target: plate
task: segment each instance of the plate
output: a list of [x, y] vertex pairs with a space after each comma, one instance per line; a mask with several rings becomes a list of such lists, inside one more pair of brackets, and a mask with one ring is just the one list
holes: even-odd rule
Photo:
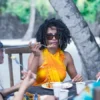
[[[45, 88], [46, 89], [53, 89], [53, 83], [57, 83], [55, 82], [49, 82], [51, 83], [46, 83], [41, 85], [41, 87]], [[68, 82], [64, 83], [61, 83], [61, 87], [65, 89], [70, 88], [74, 85], [73, 84]]]
[[53, 89], [53, 83], [58, 83], [56, 82], [47, 82], [49, 83], [45, 83], [41, 85], [43, 88], [48, 89]]
[[62, 88], [68, 89], [66, 88], [70, 88], [74, 85], [72, 83], [66, 82], [67, 83], [62, 83]]

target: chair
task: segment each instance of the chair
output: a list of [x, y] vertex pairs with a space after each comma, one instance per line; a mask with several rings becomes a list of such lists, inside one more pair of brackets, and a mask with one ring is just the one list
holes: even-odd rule
[[[24, 47], [22, 48], [11, 48], [5, 49], [5, 53], [8, 54], [8, 59], [9, 67], [10, 81], [10, 86], [13, 86], [14, 84], [13, 72], [12, 59], [11, 58], [12, 54], [19, 54], [19, 58], [20, 64], [24, 65], [23, 64], [23, 53], [31, 53], [31, 49], [30, 51], [29, 47]], [[20, 66], [20, 78], [22, 75], [21, 74], [21, 70], [23, 70], [23, 68], [24, 67]]]

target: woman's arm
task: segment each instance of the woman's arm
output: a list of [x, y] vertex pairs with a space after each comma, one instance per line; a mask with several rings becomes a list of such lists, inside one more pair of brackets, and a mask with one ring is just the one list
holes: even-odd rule
[[77, 74], [74, 64], [73, 60], [70, 54], [69, 53], [65, 53], [66, 57], [66, 61], [67, 71], [71, 78], [73, 79]]
[[16, 85], [9, 88], [5, 89], [1, 91], [0, 91], [4, 97], [11, 93], [12, 93], [18, 90], [20, 86], [20, 83], [16, 84]]
[[35, 74], [34, 74], [30, 71], [28, 71], [27, 75], [23, 81], [18, 92], [16, 94], [14, 98], [14, 100], [22, 100], [24, 96], [24, 94], [27, 88], [33, 84], [35, 80], [35, 76], [36, 78]]
[[35, 54], [31, 53], [28, 59], [28, 70], [30, 70], [34, 73], [36, 74], [38, 66], [39, 66], [39, 62], [40, 56], [35, 56], [33, 55]]
[[73, 82], [74, 81], [82, 81], [82, 76], [78, 74], [77, 73], [76, 69], [75, 68], [72, 56], [68, 53], [65, 53], [66, 57], [66, 61], [67, 65], [66, 63], [67, 69], [67, 71], [70, 76]]
[[23, 100], [25, 91], [26, 91], [25, 88], [21, 88], [23, 89], [19, 89], [19, 91], [14, 95], [14, 99], [12, 100]]
[[37, 69], [39, 66], [39, 62], [41, 54], [41, 49], [40, 51], [41, 44], [39, 43], [34, 43], [34, 45], [32, 45], [31, 41], [30, 43], [30, 48], [32, 52], [29, 57], [28, 62], [28, 69], [32, 71], [32, 72], [36, 74], [37, 70]]

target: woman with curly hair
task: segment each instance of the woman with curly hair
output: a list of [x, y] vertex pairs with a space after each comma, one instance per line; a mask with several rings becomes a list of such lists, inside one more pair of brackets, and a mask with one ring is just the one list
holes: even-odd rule
[[33, 73], [37, 74], [36, 83], [35, 81], [34, 85], [39, 85], [48, 82], [62, 82], [65, 78], [67, 74], [65, 73], [67, 72], [73, 81], [82, 81], [82, 76], [78, 74], [77, 74], [76, 70], [74, 66], [73, 60], [70, 54], [69, 53], [64, 51], [67, 46], [68, 43], [69, 45], [71, 38], [70, 33], [68, 29], [64, 23], [61, 20], [53, 18], [52, 19], [46, 20], [44, 22], [39, 28], [39, 29], [36, 34], [36, 37], [37, 43], [34, 43], [34, 46], [31, 42], [30, 45], [30, 47], [32, 51], [32, 52], [29, 57], [28, 64], [28, 69], [32, 71]]

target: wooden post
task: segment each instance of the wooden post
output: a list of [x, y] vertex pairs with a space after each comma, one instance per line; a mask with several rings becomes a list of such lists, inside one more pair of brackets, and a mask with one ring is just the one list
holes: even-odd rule
[[20, 79], [22, 77], [22, 73], [21, 72], [23, 69], [23, 58], [22, 53], [19, 53], [19, 57], [20, 63], [21, 64], [20, 67]]
[[9, 65], [9, 69], [10, 81], [10, 86], [13, 86], [14, 84], [13, 73], [12, 62], [11, 58], [11, 54], [8, 54], [8, 59]]

